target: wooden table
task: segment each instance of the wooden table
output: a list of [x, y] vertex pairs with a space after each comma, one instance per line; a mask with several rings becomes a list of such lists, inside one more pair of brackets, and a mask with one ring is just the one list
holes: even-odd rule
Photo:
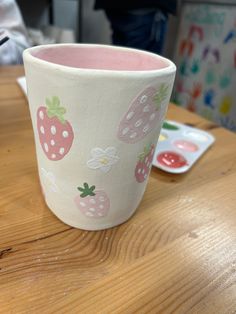
[[188, 173], [181, 175], [172, 175], [153, 168], [144, 198], [135, 216], [125, 224], [109, 230], [94, 232], [87, 232], [75, 229], [64, 224], [55, 217], [46, 206], [40, 191], [36, 165], [33, 137], [27, 102], [14, 78], [23, 74], [23, 67], [1, 67], [0, 72], [0, 247], [0, 313], [113, 313], [188, 313], [224, 314], [236, 313], [236, 135], [178, 107], [170, 106], [168, 118], [187, 123], [211, 132], [216, 138], [216, 143]]

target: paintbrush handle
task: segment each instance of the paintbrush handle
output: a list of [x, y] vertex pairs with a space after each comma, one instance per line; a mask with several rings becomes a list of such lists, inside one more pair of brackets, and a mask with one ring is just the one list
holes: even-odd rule
[[5, 38], [0, 39], [0, 47], [2, 45], [9, 40], [9, 37], [7, 36], [3, 37]]

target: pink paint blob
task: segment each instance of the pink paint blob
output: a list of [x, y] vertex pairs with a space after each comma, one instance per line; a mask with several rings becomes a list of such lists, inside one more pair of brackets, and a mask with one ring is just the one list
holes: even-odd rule
[[187, 165], [187, 160], [181, 155], [175, 152], [170, 151], [166, 151], [161, 153], [157, 156], [157, 161], [162, 165], [171, 168], [179, 168]]
[[181, 140], [176, 140], [174, 143], [174, 144], [177, 148], [187, 152], [195, 152], [199, 149], [197, 145], [189, 141], [184, 140], [180, 139]]

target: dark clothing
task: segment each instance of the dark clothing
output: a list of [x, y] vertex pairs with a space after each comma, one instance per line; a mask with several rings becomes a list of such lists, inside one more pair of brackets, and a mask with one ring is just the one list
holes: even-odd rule
[[151, 10], [148, 12], [141, 14], [136, 14], [131, 11], [123, 12], [116, 12], [112, 10], [106, 10], [106, 14], [111, 24], [112, 32], [112, 41], [114, 45], [123, 46], [150, 51], [156, 53], [161, 54], [162, 52], [167, 25], [167, 16], [163, 14], [160, 10]]
[[112, 41], [114, 45], [124, 46], [139, 49], [150, 51], [155, 53], [162, 54], [168, 19], [168, 13], [176, 14], [177, 4], [177, 0], [118, 0], [95, 0], [95, 9], [103, 9], [105, 12], [107, 17], [110, 22], [112, 31]]
[[124, 11], [127, 10], [131, 10], [147, 8], [156, 8], [161, 9], [164, 13], [168, 14], [166, 13], [176, 14], [177, 6], [177, 1], [175, 0], [123, 0], [118, 0], [120, 1], [112, 0], [96, 0], [95, 3], [95, 9], [116, 10], [120, 10]]

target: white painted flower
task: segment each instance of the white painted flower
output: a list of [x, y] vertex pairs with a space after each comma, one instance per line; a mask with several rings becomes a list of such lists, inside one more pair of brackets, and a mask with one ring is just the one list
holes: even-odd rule
[[116, 163], [119, 159], [119, 158], [116, 154], [117, 152], [115, 147], [108, 147], [104, 150], [100, 148], [93, 148], [91, 151], [92, 159], [88, 160], [87, 162], [87, 166], [92, 169], [99, 169], [103, 172], [106, 173], [111, 169], [112, 165]]
[[41, 168], [41, 171], [43, 175], [43, 178], [45, 185], [49, 186], [50, 190], [56, 193], [59, 191], [57, 184], [56, 186], [56, 181], [55, 177], [53, 173], [48, 171], [43, 168]]

